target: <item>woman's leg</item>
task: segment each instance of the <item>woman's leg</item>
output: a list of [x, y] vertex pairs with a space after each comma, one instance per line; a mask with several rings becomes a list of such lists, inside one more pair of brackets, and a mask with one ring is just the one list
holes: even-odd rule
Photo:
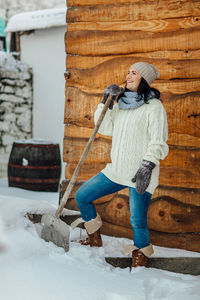
[[139, 248], [139, 249], [147, 246], [150, 244], [149, 231], [147, 223], [147, 213], [151, 198], [152, 194], [148, 193], [150, 192], [146, 192], [143, 194], [139, 194], [136, 190], [135, 188], [130, 187], [129, 190], [129, 195], [130, 217], [130, 222], [133, 229], [134, 234], [133, 238], [134, 242], [134, 245]]
[[83, 184], [77, 191], [75, 194], [75, 199], [77, 203], [83, 219], [88, 222], [92, 219], [95, 219], [97, 215], [95, 207], [93, 203], [95, 200], [106, 195], [111, 194], [118, 191], [123, 189], [127, 187], [126, 186], [115, 183], [109, 179], [101, 172], [96, 175]]

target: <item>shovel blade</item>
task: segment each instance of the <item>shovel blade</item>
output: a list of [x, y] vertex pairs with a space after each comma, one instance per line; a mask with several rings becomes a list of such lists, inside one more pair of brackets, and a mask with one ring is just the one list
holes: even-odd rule
[[43, 214], [41, 221], [42, 225], [41, 238], [48, 242], [52, 242], [56, 245], [63, 248], [66, 252], [69, 251], [69, 241], [70, 233], [69, 226], [61, 220], [51, 215], [49, 215], [45, 214], [44, 216]]

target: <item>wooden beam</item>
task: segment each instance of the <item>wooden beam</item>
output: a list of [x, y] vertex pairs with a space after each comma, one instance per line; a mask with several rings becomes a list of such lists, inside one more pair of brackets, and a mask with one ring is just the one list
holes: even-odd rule
[[193, 17], [178, 18], [168, 19], [145, 20], [143, 20], [120, 21], [112, 22], [103, 22], [105, 21], [97, 22], [84, 22], [68, 23], [67, 28], [67, 32], [74, 31], [89, 30], [89, 31], [93, 30], [98, 31], [96, 30], [105, 31], [122, 31], [133, 30], [155, 32], [174, 32], [181, 29], [194, 28], [200, 26], [200, 16]]
[[[88, 22], [105, 21], [110, 22], [112, 19], [112, 22], [118, 21], [143, 20], [162, 19], [197, 16], [200, 15], [200, 11], [199, 2], [194, 0], [180, 0], [182, 1], [168, 0], [166, 3], [166, 0], [150, 1], [125, 1], [125, 3], [122, 1], [104, 1], [104, 3], [97, 1], [94, 6], [94, 1], [88, 1], [86, 2], [79, 1], [79, 4], [77, 2], [71, 2], [71, 5], [68, 4], [67, 17], [67, 23], [76, 22]], [[83, 2], [85, 4], [83, 7]], [[78, 4], [79, 6], [74, 6]], [[73, 7], [69, 7], [73, 5]]]
[[121, 55], [134, 53], [167, 50], [165, 49], [172, 50], [176, 49], [179, 50], [194, 50], [199, 49], [200, 32], [199, 28], [191, 29], [190, 27], [189, 29], [181, 30], [181, 29], [175, 32], [165, 33], [158, 33], [134, 31], [76, 31], [66, 32], [65, 36], [66, 44], [66, 53], [73, 55], [100, 56], [113, 55]]
[[187, 78], [188, 79], [199, 79], [200, 75], [200, 60], [183, 60], [175, 61], [177, 60], [154, 59], [143, 58], [129, 57], [120, 57], [111, 59], [101, 63], [96, 66], [86, 69], [81, 69], [77, 66], [76, 68], [68, 69], [70, 73], [70, 77], [68, 79], [66, 75], [66, 81], [67, 85], [74, 86], [83, 86], [95, 88], [100, 88], [104, 89], [109, 83], [117, 83], [121, 84], [124, 83], [127, 73], [131, 65], [139, 61], [142, 61], [154, 64], [158, 69], [160, 73], [159, 80], [170, 80], [178, 78], [181, 79]]
[[[157, 59], [178, 60], [188, 60], [199, 59], [200, 55], [200, 50], [198, 49], [196, 50], [168, 50], [156, 51], [152, 52], [138, 53], [123, 55], [124, 58], [125, 57], [131, 57], [135, 62], [136, 58], [137, 60], [150, 59]], [[102, 56], [88, 56], [70, 55], [66, 55], [66, 68], [73, 69], [89, 69], [95, 67], [100, 64], [104, 62], [109, 61], [112, 59], [117, 59], [122, 57], [122, 56], [118, 55]]]

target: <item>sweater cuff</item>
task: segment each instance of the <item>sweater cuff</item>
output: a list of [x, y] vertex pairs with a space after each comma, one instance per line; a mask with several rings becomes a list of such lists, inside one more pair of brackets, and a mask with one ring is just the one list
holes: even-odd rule
[[151, 161], [147, 160], [143, 160], [142, 162], [142, 166], [148, 168], [146, 169], [153, 170], [155, 168], [156, 164]]
[[143, 157], [143, 160], [147, 160], [159, 166], [160, 164], [159, 160], [156, 159], [148, 156], [149, 155], [147, 155]]

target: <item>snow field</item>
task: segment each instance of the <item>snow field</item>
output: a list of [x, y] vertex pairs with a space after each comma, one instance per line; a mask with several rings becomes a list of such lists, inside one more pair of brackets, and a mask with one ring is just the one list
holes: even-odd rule
[[[159, 299], [174, 300], [180, 298], [183, 300], [200, 300], [200, 276], [185, 275], [151, 268], [147, 268], [141, 267], [134, 269], [130, 272], [129, 268], [123, 269], [113, 267], [105, 262], [104, 256], [122, 256], [120, 251], [126, 243], [132, 243], [128, 239], [103, 236], [103, 248], [92, 248], [73, 242], [70, 243], [70, 250], [66, 253], [63, 249], [56, 246], [52, 243], [48, 243], [40, 238], [41, 224], [34, 224], [24, 216], [27, 212], [38, 213], [54, 213], [57, 207], [58, 199], [58, 193], [35, 192], [14, 188], [10, 188], [6, 185], [8, 180], [4, 179], [0, 181], [0, 214], [4, 226], [2, 227], [6, 249], [0, 253], [0, 263], [1, 269], [0, 273], [1, 295], [1, 300], [48, 300], [66, 299], [81, 300], [155, 300]], [[154, 256], [200, 256], [198, 253], [177, 249], [173, 249], [154, 246]], [[73, 230], [70, 227], [70, 239], [73, 240], [80, 237], [80, 228]], [[86, 236], [86, 232], [82, 229], [82, 237]], [[65, 210], [65, 213], [70, 213], [70, 211]]]

